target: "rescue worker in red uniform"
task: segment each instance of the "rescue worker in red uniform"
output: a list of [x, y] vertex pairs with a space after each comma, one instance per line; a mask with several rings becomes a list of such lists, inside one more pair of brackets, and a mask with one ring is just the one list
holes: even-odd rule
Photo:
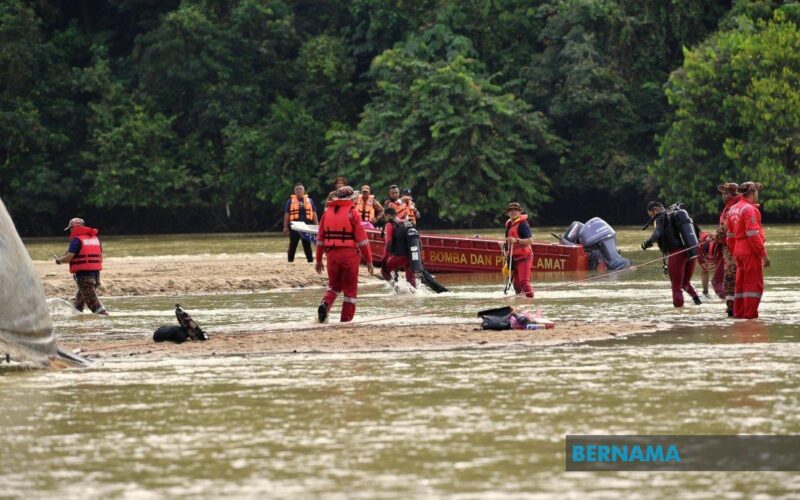
[[736, 261], [736, 277], [734, 299], [734, 318], [745, 319], [758, 319], [758, 310], [764, 289], [763, 268], [768, 267], [770, 263], [765, 246], [765, 235], [761, 220], [761, 215], [757, 201], [762, 184], [753, 182], [746, 182], [739, 186], [738, 192], [742, 195], [742, 199], [731, 207], [728, 216], [728, 225], [733, 228], [733, 238], [727, 241]]
[[363, 185], [361, 188], [361, 196], [358, 197], [356, 201], [356, 209], [360, 214], [362, 222], [369, 223], [374, 226], [383, 215], [383, 208], [371, 193], [371, 189], [369, 185]]
[[369, 273], [373, 274], [372, 256], [366, 233], [361, 224], [360, 214], [356, 211], [353, 201], [354, 190], [350, 187], [345, 185], [337, 191], [337, 198], [329, 202], [320, 222], [317, 238], [316, 271], [321, 274], [325, 268], [322, 260], [323, 252], [327, 259], [328, 288], [318, 308], [318, 318], [321, 323], [325, 321], [339, 293], [344, 293], [344, 302], [341, 312], [341, 322], [348, 322], [353, 319], [356, 308], [359, 266], [363, 255], [366, 261]]
[[513, 284], [516, 295], [524, 295], [529, 298], [534, 298], [534, 293], [530, 281], [533, 258], [532, 245], [532, 232], [528, 220], [528, 216], [522, 214], [522, 206], [516, 202], [512, 202], [507, 205], [505, 213], [509, 218], [505, 224], [505, 244], [506, 252], [511, 251]]
[[402, 221], [409, 217], [409, 206], [400, 196], [400, 189], [396, 184], [389, 187], [389, 199], [385, 200], [384, 204], [384, 208], [393, 208], [396, 212], [396, 221]]
[[726, 183], [718, 186], [718, 190], [721, 194], [722, 199], [724, 206], [719, 218], [719, 223], [715, 239], [721, 250], [723, 261], [723, 280], [724, 296], [726, 303], [726, 309], [728, 317], [733, 317], [734, 311], [733, 311], [735, 287], [736, 267], [736, 262], [730, 249], [727, 244], [727, 240], [733, 238], [733, 228], [728, 221], [730, 209], [739, 202], [742, 198], [738, 191], [739, 187], [737, 183]]
[[696, 259], [690, 259], [675, 231], [664, 207], [660, 202], [650, 201], [647, 206], [648, 215], [654, 220], [655, 228], [649, 239], [642, 243], [641, 248], [645, 250], [651, 247], [656, 243], [663, 254], [667, 255], [667, 268], [671, 284], [672, 294], [673, 307], [683, 307], [684, 303], [683, 291], [690, 295], [697, 306], [703, 304], [691, 282], [696, 264]]
[[72, 218], [64, 231], [70, 230], [70, 242], [68, 250], [63, 257], [55, 257], [55, 264], [69, 263], [71, 272], [79, 288], [73, 303], [74, 307], [83, 312], [84, 306], [88, 307], [93, 313], [101, 315], [108, 315], [107, 311], [97, 296], [96, 290], [100, 285], [100, 272], [102, 268], [102, 246], [98, 237], [99, 230], [86, 226], [83, 220], [79, 218]]
[[405, 272], [406, 279], [412, 287], [417, 288], [416, 278], [416, 274], [412, 268], [409, 256], [409, 250], [407, 238], [404, 237], [405, 225], [406, 221], [396, 221], [396, 210], [390, 207], [385, 210], [384, 215], [386, 220], [385, 229], [385, 242], [384, 257], [381, 267], [381, 275], [387, 281], [392, 282], [392, 272], [402, 270]]

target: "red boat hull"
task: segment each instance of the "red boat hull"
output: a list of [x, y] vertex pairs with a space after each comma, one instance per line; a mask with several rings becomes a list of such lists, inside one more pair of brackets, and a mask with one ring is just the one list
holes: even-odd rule
[[[504, 263], [501, 248], [502, 240], [451, 236], [426, 235], [420, 234], [422, 248], [423, 264], [429, 272], [457, 272], [461, 273], [500, 272]], [[570, 246], [540, 242], [533, 242], [532, 272], [549, 272], [584, 271], [588, 270], [589, 259], [582, 246]], [[379, 265], [384, 253], [384, 241], [378, 230], [367, 230], [374, 262]]]

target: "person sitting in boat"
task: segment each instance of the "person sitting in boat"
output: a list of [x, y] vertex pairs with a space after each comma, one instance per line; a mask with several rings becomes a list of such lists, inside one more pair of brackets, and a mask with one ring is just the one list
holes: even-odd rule
[[413, 200], [412, 194], [412, 190], [409, 188], [404, 188], [401, 193], [401, 198], [404, 203], [408, 206], [408, 218], [415, 227], [420, 216], [420, 213], [417, 208]]
[[362, 225], [370, 229], [374, 228], [378, 220], [382, 217], [384, 209], [371, 193], [371, 189], [369, 185], [363, 185], [361, 188], [361, 194], [356, 201], [356, 208], [362, 219]]
[[517, 295], [524, 295], [529, 298], [534, 298], [534, 293], [530, 282], [531, 270], [533, 261], [532, 242], [533, 244], [532, 233], [528, 220], [528, 216], [523, 214], [522, 206], [517, 202], [511, 202], [506, 206], [505, 213], [509, 218], [505, 224], [505, 253], [510, 256], [512, 277], [514, 289]]
[[326, 206], [327, 208], [327, 203], [337, 199], [337, 193], [339, 189], [347, 185], [347, 181], [345, 177], [339, 176], [334, 179], [334, 189], [328, 195], [326, 202]]
[[396, 214], [395, 219], [398, 221], [402, 221], [408, 218], [409, 208], [408, 204], [401, 198], [400, 189], [396, 184], [389, 187], [389, 198], [382, 204], [386, 209], [391, 208], [395, 210]]
[[417, 288], [416, 275], [411, 265], [409, 256], [410, 252], [410, 247], [408, 239], [408, 228], [411, 227], [410, 221], [406, 220], [403, 221], [397, 220], [397, 214], [394, 208], [389, 207], [384, 210], [384, 217], [386, 222], [384, 231], [385, 241], [384, 255], [381, 265], [381, 275], [387, 281], [392, 281], [392, 273], [401, 270], [405, 272], [407, 282], [413, 287]]

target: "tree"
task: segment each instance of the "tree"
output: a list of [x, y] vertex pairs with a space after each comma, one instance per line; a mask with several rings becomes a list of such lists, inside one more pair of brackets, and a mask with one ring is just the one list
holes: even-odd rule
[[739, 27], [718, 33], [696, 49], [687, 50], [683, 67], [672, 75], [666, 90], [670, 103], [676, 109], [668, 132], [659, 139], [661, 159], [650, 170], [655, 181], [662, 186], [661, 196], [689, 202], [693, 208], [712, 214], [718, 208], [713, 186], [720, 182], [754, 180], [764, 183], [767, 187], [762, 195], [768, 211], [796, 218], [800, 213], [800, 59], [799, 11], [792, 6], [776, 10], [771, 21], [754, 21], [745, 17], [738, 18]]
[[513, 95], [505, 94], [484, 75], [482, 64], [467, 56], [473, 52], [469, 41], [438, 25], [418, 36], [412, 37], [402, 46], [385, 52], [373, 62], [372, 75], [376, 81], [377, 93], [367, 107], [357, 128], [353, 131], [334, 130], [329, 135], [328, 168], [382, 187], [397, 183], [414, 188], [416, 198], [424, 205], [438, 208], [438, 218], [449, 221], [472, 222], [482, 217], [493, 216], [510, 200], [517, 199], [533, 210], [548, 199], [549, 181], [542, 171], [542, 163], [555, 160], [559, 149], [558, 140], [549, 132], [547, 120]]

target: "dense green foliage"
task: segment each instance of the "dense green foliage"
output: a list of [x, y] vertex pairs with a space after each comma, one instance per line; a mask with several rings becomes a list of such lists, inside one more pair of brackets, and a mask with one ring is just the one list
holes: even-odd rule
[[717, 183], [731, 179], [752, 179], [764, 183], [768, 211], [788, 215], [797, 214], [800, 209], [800, 31], [797, 23], [800, 19], [800, 7], [788, 6], [775, 12], [771, 20], [756, 20], [746, 17], [738, 17], [739, 28], [720, 32], [695, 49], [687, 52], [682, 70], [673, 74], [666, 89], [670, 103], [676, 106], [675, 119], [661, 141], [662, 158], [651, 170], [664, 195], [713, 211], [717, 204], [707, 196]]
[[337, 175], [345, 175], [355, 186], [367, 181], [381, 198], [390, 183], [413, 188], [426, 224], [489, 224], [497, 221], [505, 203], [515, 198], [547, 222], [602, 215], [614, 221], [639, 217], [644, 199], [655, 194], [688, 202], [699, 212], [712, 213], [718, 207], [713, 185], [724, 179], [752, 178], [766, 183], [767, 211], [795, 218], [800, 207], [800, 186], [797, 181], [800, 114], [797, 7], [768, 1], [644, 0], [419, 0], [80, 0], [55, 2], [10, 0], [0, 3], [0, 195], [26, 234], [53, 233], [72, 215], [82, 215], [115, 231], [270, 228], [281, 219], [281, 206], [296, 181], [302, 181], [320, 203]]

